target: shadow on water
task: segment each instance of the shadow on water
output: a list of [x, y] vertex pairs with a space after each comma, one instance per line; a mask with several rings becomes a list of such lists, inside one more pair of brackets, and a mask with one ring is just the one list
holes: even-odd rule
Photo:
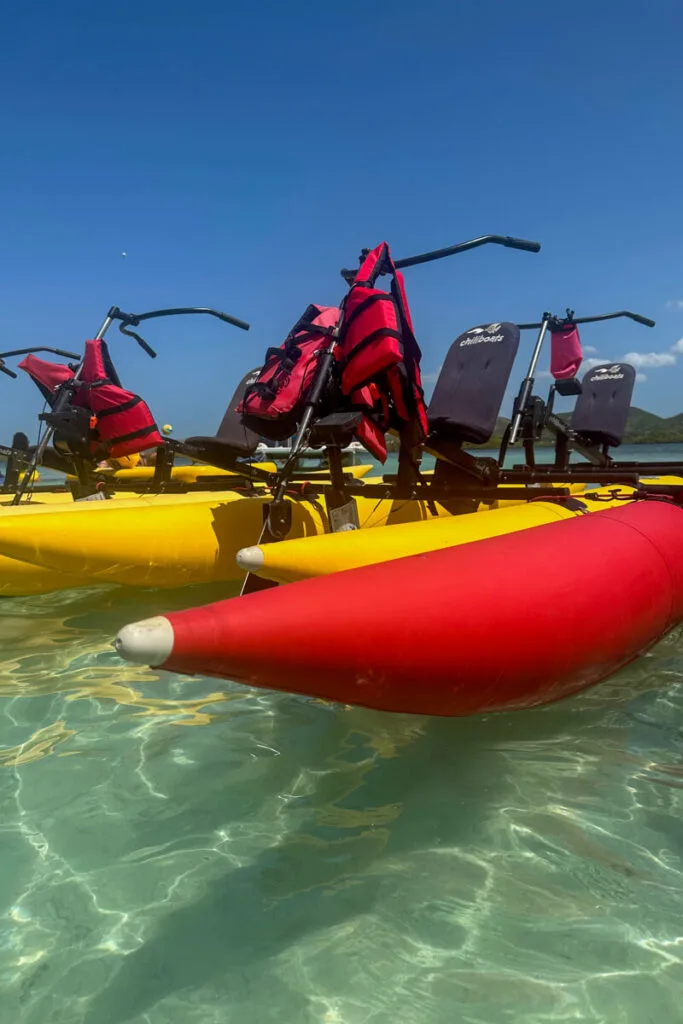
[[[598, 727], [605, 742], [604, 706], [584, 707], [580, 718], [566, 705], [527, 713], [466, 720], [395, 718], [357, 710], [320, 711], [318, 734], [302, 749], [295, 749], [287, 738], [297, 714], [311, 713], [304, 703], [295, 700], [279, 714], [276, 728], [281, 756], [273, 760], [272, 785], [285, 793], [302, 771], [316, 774], [316, 783], [305, 799], [309, 812], [305, 823], [245, 866], [236, 868], [209, 884], [204, 895], [189, 906], [170, 912], [147, 942], [128, 956], [103, 990], [92, 1000], [85, 1024], [125, 1024], [177, 992], [215, 983], [234, 992], [244, 985], [244, 971], [248, 969], [251, 987], [266, 981], [270, 960], [307, 935], [372, 914], [377, 904], [400, 894], [401, 872], [386, 869], [404, 854], [436, 849], [475, 847], [490, 814], [514, 796], [508, 761], [509, 750], [529, 744], [570, 755], [578, 732]], [[186, 815], [195, 816], [197, 805], [171, 815], [165, 822], [169, 835], [183, 833]], [[158, 822], [142, 822], [135, 841], [143, 846], [148, 839], [147, 829], [158, 837]], [[221, 806], [215, 802], [204, 809], [219, 825]], [[625, 723], [615, 723], [611, 731], [616, 748]], [[183, 782], [183, 789], [194, 785], [191, 775]]]
[[[268, 708], [268, 741], [276, 755], [269, 759], [257, 786], [243, 785], [229, 746], [231, 732], [212, 760], [171, 776], [163, 806], [148, 804], [133, 821], [118, 856], [135, 870], [135, 853], [197, 832], [199, 821], [203, 835], [226, 827], [226, 813], [236, 822], [256, 821], [262, 803], [276, 795], [296, 810], [283, 817], [283, 829], [272, 845], [207, 882], [190, 904], [169, 910], [146, 939], [112, 969], [112, 957], [83, 950], [87, 960], [101, 959], [105, 985], [90, 999], [84, 1024], [127, 1024], [169, 997], [210, 984], [234, 994], [267, 983], [278, 987], [283, 1005], [301, 1007], [300, 1021], [309, 1008], [308, 997], [269, 977], [271, 960], [292, 947], [302, 938], [342, 924], [358, 924], [401, 895], [402, 875], [395, 865], [407, 856], [438, 850], [481, 848], [491, 816], [521, 799], [510, 759], [523, 750], [525, 763], [537, 760], [546, 778], [549, 766], [557, 762], [572, 772], [592, 735], [602, 763], [629, 758], [626, 735], [631, 723], [625, 702], [652, 685], [647, 658], [612, 681], [573, 700], [534, 711], [459, 720], [391, 716], [357, 709], [331, 708], [316, 702], [276, 695]], [[18, 625], [30, 612], [33, 622], [53, 618], [58, 642], [95, 636], [101, 647], [125, 621], [230, 595], [225, 586], [174, 593], [101, 591], [70, 596], [69, 601], [13, 602], [10, 610]], [[571, 833], [565, 823], [562, 841], [628, 875], [629, 865], [595, 846], [588, 850], [579, 832]], [[672, 670], [679, 677], [677, 645], [672, 645]], [[225, 715], [213, 715], [214, 729], [223, 729]], [[248, 715], [249, 697], [234, 714]]]

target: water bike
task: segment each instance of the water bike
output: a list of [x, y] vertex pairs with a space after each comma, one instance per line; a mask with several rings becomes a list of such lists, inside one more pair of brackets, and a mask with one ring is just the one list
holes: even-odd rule
[[[278, 501], [286, 502], [286, 486], [275, 492], [259, 545], [239, 557], [250, 574], [272, 562], [265, 589], [246, 588], [240, 597], [126, 626], [115, 641], [120, 654], [128, 660], [181, 673], [203, 673], [252, 685], [397, 712], [452, 716], [525, 707], [558, 699], [601, 680], [642, 653], [683, 619], [683, 465], [618, 462], [609, 452], [623, 440], [636, 375], [631, 365], [611, 363], [589, 370], [580, 383], [576, 378], [578, 324], [623, 316], [651, 327], [654, 322], [627, 311], [576, 319], [569, 310], [563, 319], [546, 313], [539, 323], [524, 325], [496, 322], [469, 329], [451, 348], [426, 414], [422, 439], [414, 431], [402, 451], [396, 483], [409, 500], [482, 501], [519, 488], [529, 497], [535, 485], [542, 500], [527, 502], [514, 526], [510, 511], [475, 517], [485, 528], [458, 541], [458, 527], [473, 525], [471, 514], [439, 523], [376, 530], [377, 543], [403, 532], [373, 564], [337, 562], [329, 574], [317, 568], [285, 588], [273, 585], [304, 557], [305, 545], [360, 549], [358, 531], [341, 529], [338, 536], [306, 540], [286, 569], [271, 570], [287, 547], [288, 515], [271, 520]], [[540, 332], [496, 459], [481, 459], [464, 450], [466, 442], [484, 443], [491, 438], [522, 330], [534, 327]], [[328, 443], [365, 427], [366, 407], [343, 422], [318, 417], [319, 402], [310, 400], [296, 443]], [[546, 401], [533, 395], [535, 372], [545, 336], [549, 330], [563, 359], [550, 361], [553, 383]], [[320, 363], [310, 388], [314, 398], [322, 392], [334, 358], [344, 362], [344, 319], [359, 307], [350, 303], [329, 341], [327, 366]], [[395, 482], [357, 482], [335, 488], [337, 508], [386, 491]], [[554, 463], [538, 466], [534, 449], [546, 429], [555, 435]], [[577, 401], [569, 422], [553, 413], [555, 394], [576, 395]], [[433, 451], [437, 466], [430, 481], [420, 479], [416, 450]], [[520, 443], [525, 463], [504, 469], [507, 450]], [[406, 554], [410, 538], [440, 533], [436, 543], [419, 541], [416, 554]], [[364, 255], [353, 285], [368, 291]], [[569, 482], [593, 486], [580, 497], [565, 492]], [[345, 525], [354, 527], [355, 511], [344, 511]], [[584, 464], [569, 462], [572, 451], [584, 456]], [[484, 529], [508, 516], [500, 531]], [[556, 482], [565, 494], [545, 493]]]

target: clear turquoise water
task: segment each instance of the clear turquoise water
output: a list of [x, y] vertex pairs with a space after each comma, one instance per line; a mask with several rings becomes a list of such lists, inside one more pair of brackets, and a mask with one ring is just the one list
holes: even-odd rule
[[108, 645], [120, 624], [158, 611], [214, 599], [218, 590], [164, 594], [95, 588], [0, 603], [0, 1022], [28, 1024], [397, 1024], [492, 1024], [558, 1022], [666, 1024], [683, 1020], [683, 636], [677, 630], [646, 657], [604, 684], [563, 703], [529, 712], [450, 721], [391, 716], [122, 665]]

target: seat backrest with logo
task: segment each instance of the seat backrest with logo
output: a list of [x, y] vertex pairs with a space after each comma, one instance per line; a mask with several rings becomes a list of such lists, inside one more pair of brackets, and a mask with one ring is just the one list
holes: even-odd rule
[[607, 363], [593, 368], [585, 373], [582, 382], [582, 391], [576, 402], [570, 425], [588, 443], [618, 447], [625, 435], [636, 374], [633, 365], [621, 363]]
[[437, 381], [427, 412], [431, 440], [442, 439], [449, 442], [483, 444], [493, 435], [519, 344], [521, 330], [514, 324], [506, 322], [486, 324], [471, 329], [457, 338], [450, 347]]

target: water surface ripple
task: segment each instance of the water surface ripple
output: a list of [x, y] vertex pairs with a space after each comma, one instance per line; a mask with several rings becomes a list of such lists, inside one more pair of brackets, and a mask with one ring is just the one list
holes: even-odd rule
[[557, 705], [530, 712], [455, 720], [392, 716], [123, 665], [108, 645], [120, 624], [161, 610], [214, 599], [219, 591], [156, 593], [97, 588], [2, 602], [0, 609], [0, 1016], [2, 1024], [413, 1024], [566, 1024], [674, 1024], [683, 1018], [683, 631], [676, 631], [648, 655], [600, 687]]

